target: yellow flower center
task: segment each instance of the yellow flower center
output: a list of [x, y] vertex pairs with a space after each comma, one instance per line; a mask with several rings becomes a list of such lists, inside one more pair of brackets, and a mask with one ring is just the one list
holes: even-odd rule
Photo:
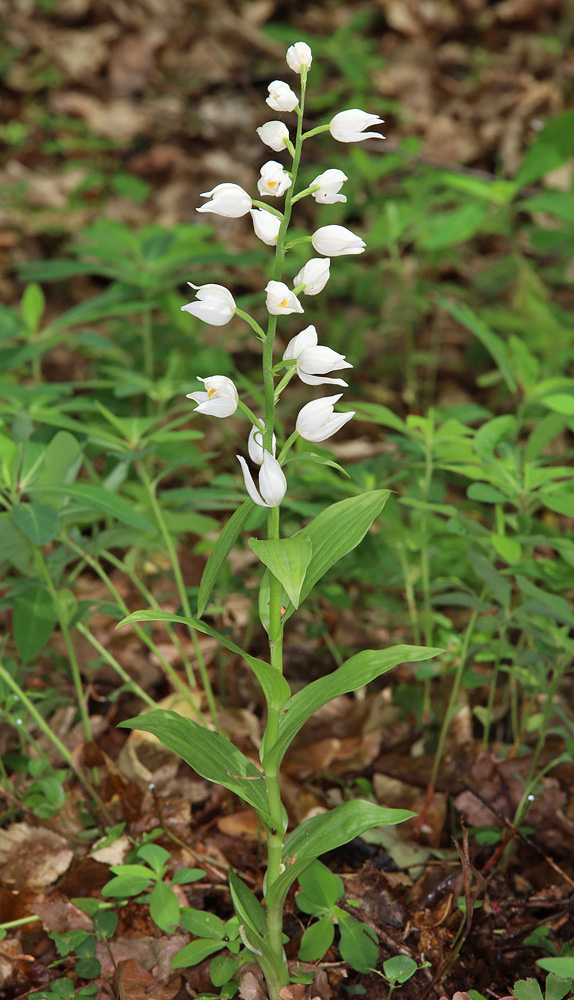
[[277, 182], [275, 181], [268, 181], [267, 184], [268, 188], [273, 189], [277, 186]]
[[287, 299], [283, 299], [278, 305], [278, 308], [283, 308], [287, 307], [288, 303]]
[[214, 395], [215, 395], [217, 390], [214, 388], [210, 388], [208, 391], [208, 398], [211, 399], [212, 399]]

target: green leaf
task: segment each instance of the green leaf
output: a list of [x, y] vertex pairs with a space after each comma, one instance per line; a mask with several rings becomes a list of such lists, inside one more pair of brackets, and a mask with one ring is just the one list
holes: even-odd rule
[[220, 569], [240, 534], [247, 519], [254, 506], [252, 500], [247, 500], [233, 513], [221, 531], [218, 539], [208, 558], [200, 583], [198, 595], [198, 614], [200, 618], [206, 607]]
[[458, 304], [442, 298], [439, 304], [448, 311], [456, 319], [470, 330], [481, 342], [491, 355], [496, 363], [511, 393], [516, 393], [516, 383], [506, 346], [503, 340], [487, 327], [487, 325], [464, 304]]
[[305, 912], [313, 913], [317, 910], [306, 910], [301, 904], [301, 898], [302, 894], [314, 906], [325, 909], [331, 909], [344, 894], [344, 885], [342, 879], [334, 874], [321, 862], [315, 861], [304, 870], [299, 877], [299, 883], [303, 892], [296, 896], [297, 905]]
[[196, 965], [225, 946], [223, 941], [206, 940], [200, 939], [191, 942], [178, 952], [172, 960], [171, 967], [175, 969]]
[[130, 875], [127, 874], [114, 877], [102, 888], [102, 895], [117, 898], [123, 898], [138, 895], [146, 889], [152, 880], [151, 874], [147, 877], [139, 875]]
[[477, 232], [484, 220], [489, 210], [488, 204], [470, 203], [450, 211], [446, 211], [435, 214], [422, 223], [422, 229], [418, 241], [419, 245], [428, 250], [440, 250], [468, 240]]
[[562, 978], [551, 972], [547, 977], [545, 987], [545, 1000], [562, 1000], [570, 992], [572, 985], [572, 979]]
[[345, 911], [341, 910], [338, 915], [340, 934], [339, 950], [342, 957], [352, 968], [361, 973], [367, 973], [376, 967], [379, 953], [379, 949], [375, 932], [370, 927], [348, 915]]
[[516, 425], [516, 418], [509, 414], [502, 416], [493, 418], [482, 425], [476, 433], [474, 437], [473, 445], [476, 452], [479, 456], [487, 461], [493, 457], [495, 449], [500, 442], [509, 438], [512, 434]]
[[202, 911], [191, 908], [187, 908], [182, 911], [180, 919], [181, 925], [188, 931], [195, 936], [217, 940], [222, 943], [226, 933], [224, 922], [216, 915], [208, 911]]
[[563, 415], [570, 416], [574, 416], [574, 395], [561, 393], [547, 396], [543, 399], [543, 403], [555, 412]]
[[467, 496], [469, 499], [487, 503], [508, 503], [508, 498], [503, 493], [487, 484], [478, 482], [470, 484], [467, 490]]
[[517, 574], [516, 581], [522, 594], [535, 599], [549, 609], [555, 619], [574, 627], [574, 614], [568, 601], [564, 598], [558, 595], [549, 593], [534, 584], [525, 577]]
[[331, 914], [327, 914], [307, 928], [302, 937], [298, 956], [301, 961], [308, 962], [312, 962], [320, 960], [331, 946], [333, 942], [334, 934], [334, 926]]
[[99, 910], [93, 914], [93, 923], [94, 931], [99, 938], [104, 939], [111, 939], [115, 933], [118, 923], [118, 914], [111, 910]]
[[68, 431], [60, 430], [54, 436], [46, 448], [43, 462], [36, 481], [38, 486], [64, 485], [73, 481], [81, 464], [81, 446], [77, 439]]
[[243, 650], [225, 635], [212, 628], [198, 619], [187, 618], [167, 612], [151, 610], [135, 611], [118, 623], [117, 628], [132, 622], [149, 621], [166, 621], [184, 624], [201, 632], [219, 640], [226, 648], [237, 654], [251, 667], [265, 694], [267, 700], [276, 704], [280, 704], [290, 696], [290, 688], [286, 680], [268, 663], [250, 655]]
[[210, 976], [212, 984], [216, 987], [220, 987], [226, 984], [235, 975], [239, 967], [238, 960], [228, 955], [219, 955], [214, 958], [210, 964]]
[[51, 507], [38, 503], [19, 503], [12, 507], [11, 515], [15, 524], [26, 536], [33, 543], [41, 546], [52, 540], [58, 532], [60, 521], [58, 512]]
[[43, 647], [54, 630], [57, 620], [56, 610], [51, 595], [42, 587], [32, 586], [14, 599], [13, 632], [18, 652], [23, 662], [28, 662], [36, 657]]
[[412, 818], [417, 815], [407, 810], [381, 807], [364, 800], [346, 801], [327, 813], [314, 816], [304, 821], [285, 839], [283, 853], [284, 870], [266, 895], [267, 906], [282, 903], [291, 885], [304, 869], [321, 854], [347, 843], [367, 830], [377, 826], [394, 825]]
[[263, 563], [280, 582], [284, 588], [295, 609], [299, 606], [299, 600], [305, 576], [312, 557], [312, 542], [308, 535], [303, 531], [289, 538], [273, 540], [261, 540], [250, 538], [249, 545]]
[[160, 929], [167, 933], [172, 933], [176, 928], [179, 922], [180, 914], [180, 910], [179, 903], [175, 894], [163, 881], [157, 881], [151, 893], [148, 897], [151, 918]]
[[545, 958], [537, 960], [536, 964], [546, 971], [565, 979], [574, 980], [574, 956], [560, 956], [553, 958]]
[[37, 283], [30, 283], [26, 288], [23, 294], [20, 307], [22, 316], [26, 324], [29, 333], [34, 333], [39, 327], [45, 307], [45, 297], [42, 289]]
[[494, 533], [491, 537], [492, 544], [497, 552], [508, 564], [513, 565], [521, 560], [522, 552], [522, 545], [515, 539], [507, 536]]
[[267, 922], [266, 913], [262, 905], [253, 893], [232, 869], [228, 869], [228, 876], [230, 889], [235, 910], [240, 922], [248, 925], [257, 935], [265, 935], [267, 931]]
[[309, 684], [284, 702], [280, 718], [278, 739], [272, 747], [267, 747], [265, 739], [262, 748], [262, 759], [266, 768], [270, 762], [278, 766], [294, 737], [308, 719], [321, 707], [338, 696], [348, 693], [362, 687], [400, 663], [421, 661], [439, 655], [443, 650], [430, 647], [419, 647], [402, 644], [385, 650], [364, 650], [352, 657], [332, 673]]
[[512, 989], [513, 995], [519, 1000], [543, 1000], [543, 995], [539, 983], [533, 978], [528, 978], [528, 979], [517, 981]]
[[99, 960], [94, 957], [89, 957], [85, 958], [81, 958], [76, 964], [74, 968], [75, 973], [80, 977], [86, 979], [94, 979], [101, 974], [101, 964]]
[[171, 885], [185, 885], [193, 883], [205, 877], [205, 871], [198, 869], [192, 869], [184, 867], [177, 870], [171, 880]]
[[402, 955], [398, 955], [386, 960], [383, 964], [383, 971], [386, 978], [391, 984], [401, 984], [407, 981], [418, 969], [417, 963], [413, 959], [408, 956]]
[[232, 743], [223, 736], [171, 711], [157, 709], [146, 713], [139, 717], [119, 723], [120, 727], [145, 731], [154, 734], [166, 748], [177, 754], [201, 776], [234, 792], [255, 808], [264, 822], [271, 823], [263, 775]]
[[[358, 545], [365, 535], [373, 521], [381, 512], [390, 494], [389, 489], [369, 492], [336, 503], [324, 510], [299, 533], [292, 537], [297, 538], [301, 533], [310, 538], [312, 545], [312, 555], [300, 593], [300, 601], [304, 600], [318, 581], [332, 565]], [[284, 616], [284, 620], [292, 614], [294, 607], [291, 603]]]
[[30, 492], [39, 493], [49, 493], [56, 496], [61, 496], [84, 503], [88, 507], [114, 517], [121, 522], [142, 531], [155, 534], [155, 529], [153, 525], [147, 518], [140, 514], [124, 499], [98, 486], [77, 483], [69, 485], [59, 486], [55, 485], [45, 486], [34, 485]]
[[537, 496], [548, 509], [568, 517], [574, 517], [574, 491], [558, 490], [552, 491], [543, 489], [538, 492]]
[[34, 551], [33, 547], [28, 538], [16, 526], [9, 512], [0, 513], [0, 563], [5, 561], [11, 563], [23, 574], [27, 574], [31, 557]]
[[549, 121], [543, 130], [535, 139], [526, 153], [523, 161], [514, 179], [516, 186], [523, 187], [531, 184], [563, 164], [570, 158], [574, 149], [574, 111], [565, 111]]
[[138, 858], [142, 858], [157, 875], [170, 859], [170, 853], [164, 848], [156, 844], [149, 843], [143, 845], [138, 848], [137, 853]]
[[499, 573], [491, 562], [481, 554], [471, 550], [467, 553], [470, 562], [476, 574], [490, 589], [494, 597], [503, 608], [509, 610], [512, 589], [509, 581]]

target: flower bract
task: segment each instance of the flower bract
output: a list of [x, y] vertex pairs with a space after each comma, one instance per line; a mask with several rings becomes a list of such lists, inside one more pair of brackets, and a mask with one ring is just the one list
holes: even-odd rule
[[342, 170], [334, 168], [330, 168], [318, 176], [312, 181], [310, 186], [320, 185], [318, 189], [312, 192], [312, 196], [318, 203], [331, 204], [338, 202], [346, 202], [346, 196], [339, 193], [342, 184], [348, 179]]
[[290, 341], [283, 355], [283, 361], [296, 360], [297, 364], [297, 374], [304, 383], [311, 385], [331, 384], [347, 386], [346, 382], [341, 379], [326, 378], [324, 373], [353, 367], [346, 361], [344, 356], [327, 347], [318, 347], [318, 337], [315, 326], [311, 325], [300, 333]]
[[276, 245], [281, 222], [281, 218], [274, 215], [264, 209], [252, 209], [251, 214], [255, 233], [259, 239], [269, 246], [274, 246]]
[[342, 394], [329, 397], [324, 397], [310, 402], [301, 409], [296, 420], [296, 429], [303, 439], [313, 442], [319, 443], [329, 438], [354, 416], [354, 411], [339, 413], [334, 413], [334, 404], [341, 398]]
[[[264, 457], [263, 440], [263, 427], [259, 428], [253, 425], [250, 432], [248, 440], [248, 452], [251, 459], [255, 464], [261, 465]], [[272, 454], [275, 458], [276, 446], [276, 434], [272, 435]]]
[[266, 162], [261, 168], [260, 177], [257, 183], [258, 190], [261, 195], [278, 197], [282, 196], [291, 185], [291, 178], [287, 172], [279, 162], [270, 160]]
[[289, 47], [286, 54], [286, 60], [289, 67], [295, 73], [300, 74], [304, 65], [309, 70], [312, 63], [312, 53], [308, 44], [304, 42], [297, 42]]
[[326, 285], [330, 274], [330, 258], [313, 258], [307, 262], [293, 280], [294, 287], [301, 285], [305, 286], [303, 290], [305, 294], [311, 295], [315, 295], [321, 292]]
[[199, 212], [209, 212], [228, 217], [237, 218], [245, 215], [251, 210], [252, 200], [248, 193], [238, 185], [233, 183], [221, 183], [208, 192], [202, 193], [200, 197], [211, 197], [212, 200], [196, 209]]
[[338, 225], [328, 225], [320, 228], [313, 233], [311, 241], [314, 248], [317, 252], [330, 257], [337, 256], [359, 254], [363, 252], [366, 246], [363, 240], [346, 228]]
[[182, 310], [211, 325], [222, 326], [229, 322], [235, 312], [235, 302], [229, 290], [218, 284], [206, 284], [202, 286], [195, 286], [192, 282], [187, 282], [191, 287], [197, 290], [196, 300], [181, 307]]
[[285, 139], [289, 139], [289, 132], [286, 125], [280, 121], [270, 121], [257, 128], [256, 130], [262, 142], [271, 148], [275, 151], [281, 151], [286, 149]]
[[258, 491], [246, 461], [242, 456], [236, 455], [242, 469], [245, 485], [250, 497], [257, 505], [265, 507], [278, 507], [284, 498], [287, 487], [287, 480], [279, 463], [268, 451], [264, 451], [259, 477], [259, 491]]
[[266, 305], [268, 312], [272, 315], [285, 315], [293, 313], [303, 313], [303, 308], [298, 299], [285, 283], [272, 280], [267, 283], [266, 290], [267, 294], [266, 301]]
[[329, 130], [333, 138], [341, 142], [356, 142], [371, 138], [384, 139], [383, 134], [376, 132], [365, 132], [364, 129], [383, 123], [384, 120], [376, 115], [369, 114], [359, 109], [351, 109], [337, 113], [329, 124]]
[[238, 392], [232, 380], [225, 376], [216, 375], [204, 379], [198, 377], [199, 381], [204, 383], [205, 390], [187, 394], [187, 397], [199, 404], [195, 412], [204, 413], [221, 418], [230, 416], [236, 411], [238, 404]]
[[284, 111], [292, 111], [297, 107], [299, 100], [294, 91], [284, 81], [274, 80], [268, 87], [269, 94], [265, 101], [273, 110]]

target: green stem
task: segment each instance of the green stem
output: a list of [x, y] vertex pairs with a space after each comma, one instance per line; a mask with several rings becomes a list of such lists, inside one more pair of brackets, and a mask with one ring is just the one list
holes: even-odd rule
[[113, 822], [106, 806], [94, 788], [81, 771], [77, 768], [69, 751], [53, 732], [34, 704], [1, 663], [0, 664], [0, 677], [17, 696], [30, 715], [44, 734], [64, 759], [66, 763], [83, 786], [90, 797], [96, 804], [101, 811], [110, 826]]
[[235, 314], [244, 320], [254, 331], [259, 338], [265, 343], [266, 335], [262, 328], [253, 317], [251, 317], [249, 313], [236, 307]]
[[141, 687], [123, 668], [111, 653], [101, 644], [84, 624], [79, 622], [77, 626], [78, 630], [98, 652], [103, 659], [112, 667], [130, 689], [136, 694], [151, 708], [155, 709], [157, 705], [156, 701], [147, 694]]
[[69, 659], [73, 682], [80, 714], [87, 742], [92, 741], [92, 734], [80, 670], [66, 619], [62, 613], [58, 599], [58, 592], [53, 582], [41, 550], [37, 546], [36, 551], [36, 560], [43, 574], [49, 592], [52, 598]]
[[[192, 618], [191, 609], [179, 562], [171, 534], [168, 529], [156, 493], [155, 487], [142, 463], [137, 463], [138, 473], [145, 487], [170, 560], [179, 597], [186, 617]], [[216, 705], [203, 654], [195, 630], [189, 625], [189, 633], [191, 637], [206, 698], [214, 726], [219, 732], [218, 717]]]

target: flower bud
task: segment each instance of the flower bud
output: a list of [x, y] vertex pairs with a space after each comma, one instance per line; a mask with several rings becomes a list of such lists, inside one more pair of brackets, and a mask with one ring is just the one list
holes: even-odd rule
[[282, 219], [263, 209], [252, 209], [251, 214], [255, 233], [259, 239], [269, 246], [276, 246], [281, 220]]
[[204, 379], [198, 377], [198, 381], [204, 382], [205, 390], [187, 394], [185, 398], [190, 398], [199, 404], [196, 409], [195, 413], [205, 413], [222, 419], [235, 413], [238, 405], [238, 392], [232, 380], [225, 376], [216, 375]]
[[326, 285], [330, 274], [330, 258], [311, 258], [296, 276], [293, 281], [294, 288], [300, 285], [305, 285], [303, 290], [305, 294], [311, 295], [315, 295], [321, 292]]
[[250, 497], [257, 505], [265, 507], [278, 507], [284, 498], [287, 487], [286, 478], [281, 467], [278, 462], [269, 452], [265, 450], [263, 457], [259, 478], [260, 494], [257, 490], [253, 478], [245, 460], [242, 456], [236, 455], [242, 469], [245, 485]]
[[285, 315], [293, 313], [303, 313], [303, 308], [298, 299], [285, 283], [272, 280], [268, 282], [265, 290], [267, 291], [266, 304], [268, 312], [272, 315]]
[[289, 67], [295, 73], [300, 74], [304, 65], [309, 71], [312, 63], [312, 53], [308, 44], [304, 42], [297, 42], [289, 47], [286, 54], [286, 60]]
[[229, 322], [235, 312], [235, 302], [230, 292], [223, 286], [216, 284], [206, 284], [202, 286], [195, 286], [192, 282], [187, 283], [197, 291], [196, 301], [182, 306], [181, 309], [195, 316], [199, 319], [211, 325], [222, 326]]
[[339, 113], [334, 116], [329, 125], [329, 131], [336, 140], [342, 142], [351, 142], [362, 141], [369, 138], [385, 139], [382, 134], [375, 132], [363, 132], [365, 128], [380, 124], [384, 121], [377, 116], [369, 114], [359, 109], [350, 109]]
[[340, 169], [332, 168], [319, 175], [312, 181], [310, 186], [320, 185], [318, 189], [312, 192], [312, 196], [318, 203], [331, 204], [338, 202], [346, 202], [346, 196], [338, 193], [342, 185], [348, 178]]
[[[261, 465], [264, 457], [263, 440], [263, 427], [252, 426], [248, 440], [248, 452], [251, 459], [255, 464]], [[272, 454], [275, 458], [276, 448], [276, 434], [272, 435]]]
[[274, 110], [283, 111], [293, 111], [297, 106], [299, 101], [297, 96], [287, 83], [279, 80], [274, 80], [268, 87], [269, 95], [266, 99], [266, 103]]
[[238, 218], [247, 214], [251, 210], [252, 200], [248, 193], [238, 185], [233, 183], [221, 183], [208, 192], [202, 193], [200, 197], [212, 197], [211, 201], [197, 208], [197, 212], [210, 212], [232, 218]]
[[303, 438], [311, 442], [319, 443], [329, 438], [354, 416], [354, 411], [343, 413], [334, 413], [334, 404], [341, 398], [342, 394], [330, 396], [311, 401], [300, 410], [296, 422], [296, 429]]
[[261, 168], [260, 175], [257, 185], [259, 193], [263, 196], [269, 196], [278, 197], [282, 196], [291, 185], [292, 181], [288, 173], [279, 162], [270, 160], [266, 162]]
[[271, 148], [275, 151], [281, 151], [286, 149], [285, 139], [289, 140], [289, 132], [286, 125], [280, 121], [270, 121], [257, 128], [256, 130], [262, 142]]
[[363, 240], [346, 228], [338, 225], [330, 225], [321, 228], [313, 233], [311, 241], [314, 248], [317, 252], [330, 257], [344, 255], [362, 254], [366, 246]]

